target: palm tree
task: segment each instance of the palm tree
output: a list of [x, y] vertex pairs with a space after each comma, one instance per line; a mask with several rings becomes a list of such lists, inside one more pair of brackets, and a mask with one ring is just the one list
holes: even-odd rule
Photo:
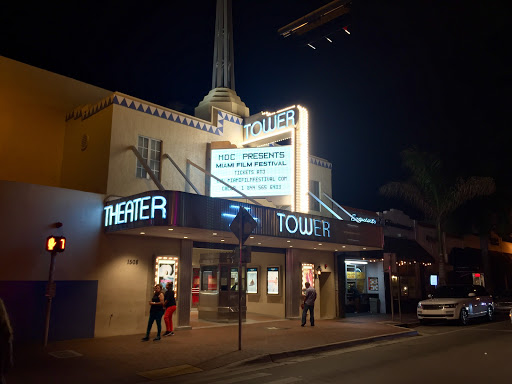
[[453, 183], [447, 182], [443, 176], [440, 158], [432, 154], [421, 152], [414, 148], [401, 151], [402, 163], [411, 173], [411, 177], [408, 181], [400, 182], [389, 182], [380, 188], [380, 193], [388, 197], [399, 197], [421, 211], [427, 220], [431, 220], [436, 225], [438, 242], [438, 251], [439, 281], [440, 285], [446, 285], [446, 274], [445, 265], [447, 261], [446, 249], [443, 234], [445, 221], [449, 214], [468, 201], [478, 196], [484, 196], [492, 194], [495, 190], [495, 183], [493, 178], [487, 177], [470, 177], [466, 179], [459, 178]]

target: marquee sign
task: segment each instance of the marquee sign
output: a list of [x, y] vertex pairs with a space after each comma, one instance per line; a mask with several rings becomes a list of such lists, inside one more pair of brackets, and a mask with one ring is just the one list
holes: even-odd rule
[[[228, 184], [250, 197], [260, 197], [290, 195], [292, 191], [293, 179], [293, 163], [291, 146], [279, 146], [275, 147], [269, 147], [234, 149], [220, 149], [211, 151], [211, 173]], [[212, 178], [210, 193], [211, 197], [242, 197], [232, 189]]]
[[382, 227], [363, 223], [357, 223], [346, 220], [339, 220], [245, 203], [176, 191], [150, 191], [106, 203], [103, 212], [102, 225], [106, 233], [110, 233], [128, 229], [142, 228], [154, 226], [177, 227], [183, 227], [192, 229], [206, 229], [216, 231], [230, 231], [230, 225], [240, 206], [244, 207], [256, 221], [257, 225], [252, 234], [258, 235], [292, 239], [359, 245], [364, 244], [370, 247], [382, 247], [383, 241]]

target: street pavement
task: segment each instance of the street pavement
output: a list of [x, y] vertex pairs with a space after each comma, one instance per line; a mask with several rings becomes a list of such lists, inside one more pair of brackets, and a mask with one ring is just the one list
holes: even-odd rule
[[391, 316], [386, 314], [348, 317], [344, 319], [317, 320], [314, 328], [308, 325], [301, 327], [299, 319], [278, 319], [248, 314], [247, 321], [242, 326], [241, 350], [239, 350], [238, 323], [231, 324], [193, 323], [191, 330], [176, 330], [174, 336], [164, 337], [159, 341], [141, 342], [142, 334], [134, 335], [52, 342], [45, 348], [39, 344], [15, 345], [15, 366], [8, 374], [6, 383], [75, 383], [147, 383], [156, 381], [177, 383], [189, 373], [212, 370], [216, 368], [268, 361], [289, 356], [304, 355], [376, 341], [417, 335], [416, 331], [399, 325], [416, 322], [415, 316], [411, 315], [391, 320]]

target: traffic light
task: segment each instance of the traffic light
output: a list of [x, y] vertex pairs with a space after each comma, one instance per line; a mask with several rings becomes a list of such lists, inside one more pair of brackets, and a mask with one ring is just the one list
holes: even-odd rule
[[49, 236], [46, 241], [46, 250], [50, 252], [62, 252], [65, 250], [66, 244], [66, 238], [61, 236], [62, 237], [54, 236]]

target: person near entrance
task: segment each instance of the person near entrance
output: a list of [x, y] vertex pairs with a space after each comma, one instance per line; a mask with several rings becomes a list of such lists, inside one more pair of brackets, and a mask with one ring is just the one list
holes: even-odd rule
[[173, 286], [173, 282], [167, 282], [166, 287], [166, 291], [164, 297], [164, 309], [165, 307], [164, 321], [166, 325], [166, 331], [163, 336], [167, 336], [174, 335], [173, 328], [173, 323], [172, 316], [176, 309], [176, 302], [174, 294]]
[[161, 320], [164, 313], [164, 296], [162, 292], [162, 287], [160, 284], [156, 284], [154, 290], [154, 295], [149, 303], [151, 307], [149, 317], [146, 335], [141, 341], [149, 341], [149, 336], [152, 326], [153, 322], [156, 321], [157, 327], [157, 335], [154, 341], [157, 341], [161, 339]]
[[302, 306], [303, 308], [302, 317], [302, 321], [301, 326], [304, 327], [306, 323], [306, 320], [308, 309], [310, 313], [310, 322], [311, 326], [314, 326], [314, 305], [317, 295], [315, 288], [311, 287], [309, 282], [306, 282], [305, 285], [304, 301]]

